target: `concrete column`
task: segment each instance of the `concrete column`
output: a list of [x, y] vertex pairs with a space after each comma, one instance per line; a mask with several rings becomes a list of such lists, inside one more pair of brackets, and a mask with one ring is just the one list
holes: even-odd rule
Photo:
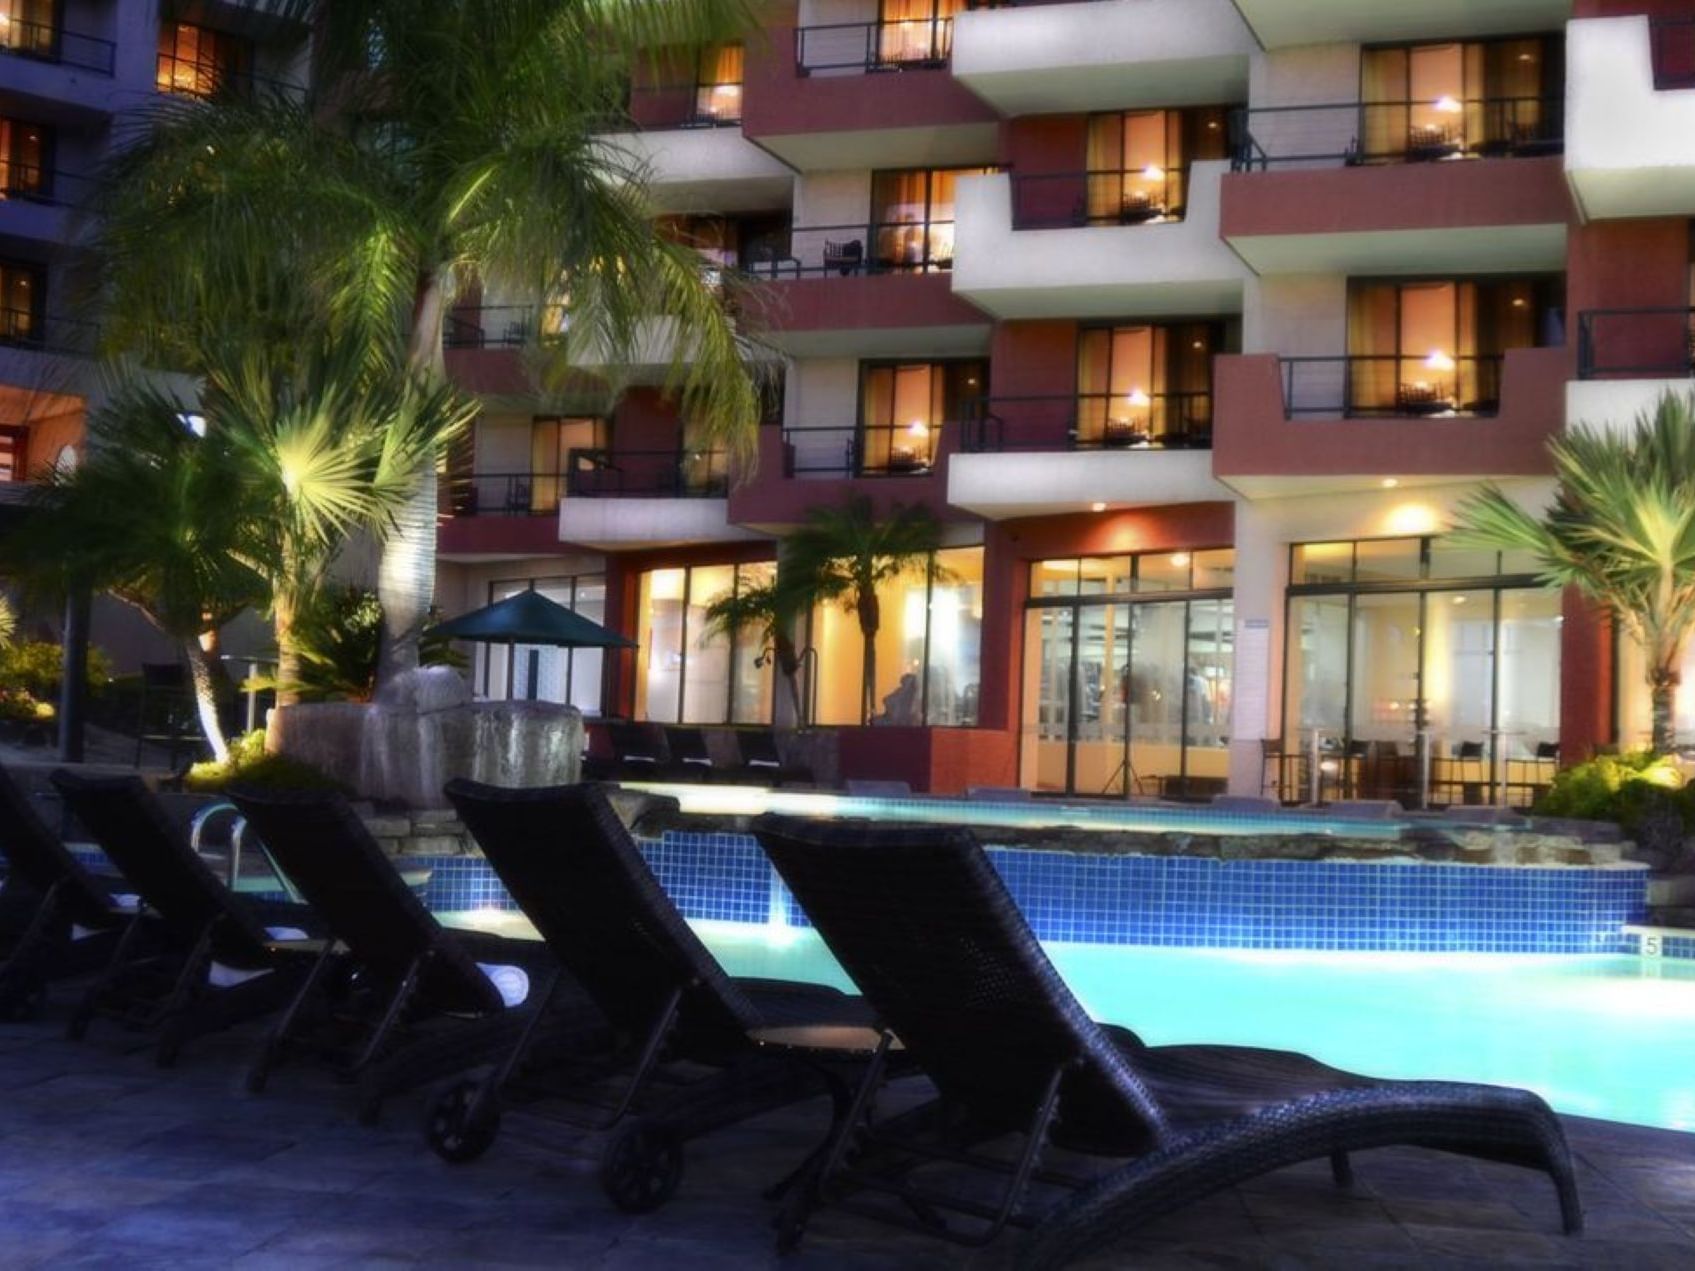
[[1261, 739], [1281, 734], [1285, 598], [1288, 569], [1288, 545], [1276, 518], [1251, 501], [1239, 500], [1235, 509], [1235, 662], [1233, 679], [1229, 789], [1231, 794], [1256, 796], [1262, 793], [1263, 767]]

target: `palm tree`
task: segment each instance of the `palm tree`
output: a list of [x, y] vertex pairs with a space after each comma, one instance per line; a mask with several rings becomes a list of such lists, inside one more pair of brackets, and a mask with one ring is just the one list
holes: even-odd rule
[[1667, 394], [1649, 411], [1641, 412], [1628, 435], [1618, 435], [1580, 425], [1549, 443], [1560, 489], [1553, 505], [1539, 517], [1523, 510], [1492, 484], [1471, 497], [1457, 511], [1458, 539], [1472, 544], [1535, 553], [1543, 578], [1552, 585], [1572, 585], [1605, 609], [1638, 644], [1645, 655], [1652, 708], [1652, 747], [1663, 754], [1674, 746], [1673, 703], [1684, 647], [1695, 625], [1695, 397]]
[[264, 579], [241, 558], [251, 550], [250, 526], [239, 513], [240, 466], [227, 448], [204, 444], [185, 423], [184, 404], [154, 383], [126, 375], [87, 422], [88, 454], [72, 473], [52, 473], [37, 494], [35, 514], [0, 546], [7, 573], [23, 578], [26, 586], [56, 594], [72, 587], [104, 590], [135, 609], [176, 644], [187, 664], [202, 731], [216, 759], [223, 761], [229, 752], [218, 714], [217, 687], [220, 675], [210, 653], [218, 628], [265, 597]]
[[[327, 326], [363, 332], [401, 330], [406, 341], [406, 369], [414, 379], [433, 385], [443, 376], [442, 321], [455, 298], [478, 286], [513, 303], [537, 307], [569, 300], [565, 338], [547, 341], [541, 379], [560, 384], [559, 364], [618, 363], [637, 346], [647, 319], [669, 317], [676, 333], [667, 388], [704, 433], [740, 453], [750, 451], [759, 399], [740, 335], [692, 249], [661, 237], [644, 193], [646, 172], [639, 158], [606, 139], [607, 124], [624, 118], [630, 72], [659, 62], [653, 53], [728, 37], [753, 27], [747, 0], [343, 0], [269, 0], [316, 32], [313, 83], [303, 96], [275, 93], [163, 102], [108, 176], [99, 239], [102, 283], [117, 315], [113, 339], [167, 353], [181, 330], [240, 329], [270, 339], [298, 332], [290, 307], [270, 308], [269, 297], [304, 277]], [[434, 588], [436, 509], [432, 456], [420, 456], [384, 551], [378, 583], [385, 616], [384, 675], [417, 664], [417, 640]]]
[[209, 439], [229, 453], [241, 472], [239, 512], [255, 530], [242, 560], [266, 580], [278, 653], [279, 704], [298, 700], [302, 647], [295, 624], [315, 599], [337, 554], [352, 535], [365, 530], [383, 539], [392, 534], [412, 500], [420, 467], [434, 474], [434, 460], [469, 423], [475, 407], [443, 383], [419, 384], [395, 368], [367, 366], [368, 350], [347, 340], [289, 358], [279, 367], [251, 350], [227, 363], [214, 358], [201, 395]]
[[807, 722], [799, 680], [801, 657], [794, 635], [807, 604], [792, 588], [783, 588], [774, 579], [728, 591], [715, 598], [705, 609], [705, 637], [751, 632], [771, 657], [788, 690], [796, 724], [804, 726]]
[[933, 579], [942, 575], [933, 558], [940, 545], [940, 526], [923, 505], [892, 505], [889, 516], [879, 522], [870, 499], [861, 495], [840, 506], [818, 506], [809, 510], [807, 521], [784, 540], [778, 583], [792, 595], [796, 613], [813, 603], [837, 603], [856, 615], [863, 640], [861, 722], [868, 722], [875, 708], [876, 670], [875, 640], [882, 624], [877, 588], [885, 582], [926, 569]]

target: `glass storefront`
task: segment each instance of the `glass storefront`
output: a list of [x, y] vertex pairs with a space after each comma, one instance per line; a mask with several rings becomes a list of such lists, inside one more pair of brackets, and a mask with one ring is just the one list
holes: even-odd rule
[[1021, 784], [1040, 790], [1093, 795], [1198, 797], [1224, 792], [1228, 774], [1229, 723], [1234, 664], [1233, 550], [1224, 549], [1034, 562], [1026, 617], [1021, 753]]
[[[1437, 538], [1299, 544], [1292, 548], [1286, 643], [1284, 750], [1309, 757], [1316, 734], [1321, 778], [1330, 797], [1396, 798], [1409, 806], [1434, 803], [1524, 801], [1552, 776], [1559, 733], [1561, 595], [1536, 583], [1530, 561], [1511, 553], [1455, 548]], [[1309, 766], [1299, 765], [1285, 773], [1285, 797], [1308, 797], [1313, 776]]]
[[[587, 715], [602, 714], [603, 652], [597, 649], [564, 649], [548, 646], [504, 646], [476, 645], [474, 679], [483, 698], [546, 701], [574, 705]], [[605, 579], [601, 574], [549, 578], [498, 580], [489, 585], [490, 604], [532, 588], [545, 597], [597, 623], [605, 623]]]

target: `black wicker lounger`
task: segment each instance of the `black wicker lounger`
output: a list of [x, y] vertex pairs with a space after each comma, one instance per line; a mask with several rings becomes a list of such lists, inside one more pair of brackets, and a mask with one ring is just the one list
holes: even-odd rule
[[8, 866], [0, 893], [0, 1020], [35, 1018], [45, 1008], [48, 984], [53, 980], [92, 972], [109, 962], [127, 915], [116, 904], [109, 888], [84, 868], [46, 824], [11, 774], [0, 768], [0, 860]]
[[125, 928], [110, 961], [77, 1006], [67, 1030], [73, 1040], [83, 1037], [95, 1016], [109, 1017], [132, 1029], [158, 1031], [156, 1056], [160, 1066], [172, 1065], [186, 1040], [271, 1013], [290, 998], [308, 971], [315, 919], [301, 906], [257, 904], [233, 895], [199, 858], [139, 776], [92, 777], [61, 770], [50, 777], [72, 812], [141, 900], [140, 912]]
[[[465, 1082], [444, 1092], [426, 1123], [426, 1136], [437, 1153], [451, 1160], [471, 1159], [485, 1150], [497, 1133], [501, 1097], [517, 1102], [552, 1096], [598, 1116], [569, 1118], [614, 1132], [603, 1153], [601, 1183], [611, 1200], [629, 1213], [656, 1209], [671, 1196], [682, 1176], [682, 1145], [689, 1139], [824, 1091], [824, 1076], [787, 1058], [761, 1052], [749, 1038], [750, 1029], [780, 1025], [870, 1022], [859, 1000], [821, 986], [731, 979], [675, 909], [601, 788], [591, 785], [512, 791], [456, 779], [445, 790], [510, 894], [614, 1030], [613, 1050], [589, 1073], [566, 1064], [523, 1085], [506, 1083], [525, 1059], [520, 1053], [482, 1082]], [[656, 1091], [671, 1062], [706, 1067], [712, 1074]], [[595, 1089], [616, 1074], [623, 1074], [609, 1099], [596, 1108]]]
[[[558, 977], [558, 966], [535, 943], [444, 929], [407, 885], [343, 796], [333, 791], [234, 790], [230, 796], [281, 873], [325, 920], [330, 936], [308, 976], [256, 1056], [247, 1081], [256, 1094], [291, 1046], [303, 1046], [338, 1059], [342, 1074], [358, 1081], [359, 1119], [374, 1123], [386, 1096], [473, 1067], [505, 1053], [530, 1022], [544, 1016]], [[496, 977], [512, 982], [511, 1004], [496, 986]]]
[[[868, 1110], [879, 1077], [874, 1063], [809, 1185], [793, 1189], [780, 1222], [780, 1240], [790, 1246], [800, 1238], [811, 1206], [825, 1200], [967, 1243], [987, 1243], [1008, 1223], [1038, 1228], [1023, 1265], [1046, 1269], [1064, 1265], [1162, 1213], [1286, 1164], [1329, 1157], [1339, 1183], [1351, 1178], [1348, 1152], [1407, 1143], [1540, 1169], [1552, 1176], [1568, 1233], [1581, 1230], [1581, 1212], [1562, 1126], [1543, 1100], [1528, 1091], [1471, 1084], [1375, 1080], [1335, 1070], [1298, 1053], [1220, 1046], [1147, 1047], [1130, 1033], [1093, 1022], [1060, 978], [998, 875], [968, 830], [931, 826], [871, 826], [766, 816], [754, 828], [778, 871], [886, 1026], [885, 1051], [895, 1040], [937, 1087], [939, 1100], [877, 1125]], [[1002, 1170], [1009, 1180], [989, 1201], [925, 1186], [906, 1175], [933, 1158]], [[1049, 1143], [1063, 1149], [1135, 1160], [1090, 1181], [1043, 1168], [1040, 1157]], [[1016, 1162], [989, 1159], [974, 1148], [1011, 1132], [1025, 1136]], [[1046, 1212], [1025, 1202], [1032, 1181], [1079, 1190]], [[900, 1197], [908, 1213], [854, 1194], [862, 1191]], [[973, 1220], [962, 1231], [941, 1217], [946, 1212]]]

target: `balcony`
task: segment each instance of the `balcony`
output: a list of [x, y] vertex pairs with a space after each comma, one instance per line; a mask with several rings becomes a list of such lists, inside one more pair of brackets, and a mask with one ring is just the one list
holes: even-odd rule
[[1249, 268], [1219, 237], [1221, 191], [1228, 165], [1221, 161], [1192, 164], [1182, 196], [1117, 205], [1109, 218], [1090, 217], [1089, 183], [1114, 174], [996, 175], [961, 178], [957, 186], [958, 258], [954, 271], [954, 292], [999, 318], [1177, 316], [1239, 312]]
[[724, 85], [707, 94], [692, 84], [686, 87], [639, 87], [632, 92], [630, 115], [638, 130], [608, 134], [605, 143], [647, 171], [647, 192], [660, 212], [712, 212], [729, 213], [786, 208], [792, 199], [793, 169], [742, 136], [739, 91], [732, 111], [723, 95]]
[[1628, 428], [1639, 414], [1652, 410], [1662, 395], [1695, 393], [1695, 310], [1675, 307], [1584, 311], [1578, 318], [1578, 379], [1567, 386], [1566, 425], [1585, 424], [1622, 430]]
[[798, 28], [771, 28], [765, 41], [748, 50], [743, 125], [744, 135], [798, 170], [811, 170], [966, 166], [991, 160], [997, 147], [998, 114], [947, 72], [952, 24], [942, 19], [893, 23], [863, 22]]
[[570, 451], [565, 481], [566, 496], [559, 508], [559, 537], [564, 541], [604, 551], [703, 542], [740, 541], [762, 537], [729, 524], [730, 459], [724, 451], [669, 448], [647, 450], [608, 448]]
[[9, 424], [0, 437], [0, 501], [23, 502], [29, 495], [30, 486], [56, 470], [63, 470], [84, 448], [86, 402], [82, 397], [49, 391], [38, 385], [0, 382], [0, 416]]
[[1237, 0], [1236, 6], [1260, 43], [1268, 49], [1317, 44], [1374, 43], [1511, 34], [1557, 28], [1571, 16], [1572, 0], [1428, 0], [1420, 5], [1398, 0]]
[[1076, 3], [1043, 4], [1035, 7], [989, 8], [957, 14], [953, 25], [952, 66], [954, 78], [1007, 117], [1206, 104], [1247, 99], [1249, 58], [1257, 46], [1230, 0], [1086, 0]]
[[870, 498], [877, 515], [887, 515], [893, 504], [921, 504], [940, 517], [948, 517], [945, 470], [956, 457], [962, 426], [946, 422], [916, 437], [906, 428], [868, 428], [858, 425], [767, 425], [760, 429], [756, 467], [749, 479], [729, 490], [729, 516], [736, 524], [775, 534], [804, 521], [810, 508], [859, 496]]
[[1220, 356], [1215, 361], [1214, 475], [1249, 498], [1548, 474], [1545, 442], [1563, 426], [1565, 385], [1572, 359], [1566, 348], [1511, 349], [1502, 358], [1453, 359], [1453, 365], [1431, 369], [1426, 358], [1372, 358], [1282, 359], [1270, 354]]
[[[979, 402], [963, 430], [962, 451], [953, 457], [948, 470], [948, 502], [989, 520], [1088, 511], [1099, 505], [1116, 508], [1212, 501], [1231, 497], [1212, 477], [1212, 397], [1209, 391], [1133, 394], [1120, 398], [1097, 394], [989, 398]], [[1045, 457], [1033, 464], [1027, 456], [1040, 451]]]
[[1574, 20], [1568, 30], [1567, 48], [1570, 113], [1567, 173], [1574, 196], [1588, 219], [1695, 215], [1695, 19], [1656, 21], [1641, 16]]
[[97, 187], [92, 179], [74, 173], [18, 163], [0, 165], [0, 237], [44, 243], [63, 244], [69, 237], [74, 210], [90, 205]]
[[784, 353], [796, 357], [870, 357], [953, 356], [987, 352], [991, 327], [986, 314], [955, 295], [952, 283], [954, 224], [933, 222], [927, 225], [852, 225], [794, 228], [785, 252], [747, 263], [753, 284], [743, 302], [744, 313], [763, 341]]
[[1557, 102], [1528, 98], [1426, 103], [1344, 103], [1247, 111], [1233, 121], [1233, 171], [1224, 178], [1220, 232], [1228, 243], [1259, 274], [1309, 273], [1410, 274], [1433, 272], [1497, 273], [1563, 270], [1571, 202], [1558, 152], [1565, 142]]
[[558, 523], [559, 493], [563, 480], [558, 474], [479, 471], [469, 475], [452, 476], [443, 482], [439, 503], [438, 553], [445, 559], [460, 560], [494, 559], [558, 553], [560, 546]]
[[[0, 56], [56, 65], [109, 77], [114, 73], [116, 47], [112, 41], [90, 36], [49, 23], [43, 23], [11, 15], [0, 29]], [[8, 87], [12, 78], [8, 72]]]

